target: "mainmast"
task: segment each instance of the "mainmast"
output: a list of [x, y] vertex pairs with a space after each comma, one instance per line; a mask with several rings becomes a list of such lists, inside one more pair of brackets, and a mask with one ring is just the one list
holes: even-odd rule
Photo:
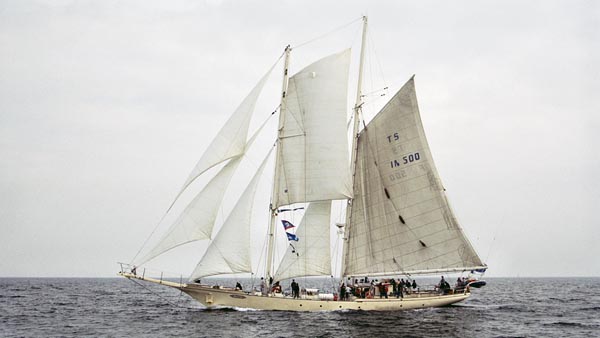
[[[363, 69], [365, 53], [367, 28], [368, 19], [367, 16], [363, 16], [363, 27], [359, 65], [357, 91], [355, 104], [353, 114], [352, 144], [351, 161], [351, 169], [353, 186], [355, 181], [356, 171], [356, 165], [357, 147], [359, 123], [359, 116], [362, 109], [363, 102], [362, 97], [362, 87]], [[342, 260], [341, 267], [341, 277], [344, 278], [345, 263], [345, 259], [347, 247], [348, 235], [348, 226], [350, 223], [351, 219], [352, 199], [348, 199], [348, 202], [346, 210], [346, 226], [344, 231]]]
[[[267, 254], [266, 277], [269, 290], [271, 286], [270, 280], [273, 275], [273, 257], [275, 240], [274, 235], [276, 223], [277, 209], [277, 205], [271, 204], [270, 209], [271, 216], [270, 220], [267, 243]], [[285, 116], [281, 112], [285, 111], [286, 101], [286, 92], [287, 94], [289, 76], [288, 73], [289, 61], [291, 49], [289, 44], [285, 49], [284, 69], [282, 89], [281, 93], [280, 114], [278, 129], [278, 144], [283, 131], [282, 128]], [[279, 181], [278, 170], [276, 168], [275, 172], [271, 201], [274, 202], [277, 187], [275, 183]], [[277, 160], [278, 156], [276, 156], [275, 169], [278, 165]], [[277, 151], [280, 151], [279, 143]]]

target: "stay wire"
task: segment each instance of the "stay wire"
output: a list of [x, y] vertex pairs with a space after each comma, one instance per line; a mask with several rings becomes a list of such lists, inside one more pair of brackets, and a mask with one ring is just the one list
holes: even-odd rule
[[[201, 308], [185, 306], [175, 303], [169, 300], [163, 296], [152, 290], [145, 285], [133, 279], [128, 278], [130, 281], [137, 285], [141, 287], [150, 293], [158, 297], [165, 302], [171, 305], [172, 306], [187, 309], [193, 310], [197, 310]], [[179, 299], [183, 292], [184, 291], [180, 291]]]
[[297, 45], [292, 47], [292, 49], [296, 49], [298, 48], [314, 42], [323, 38], [327, 36], [345, 28], [357, 22], [358, 21], [363, 19], [363, 16], [359, 17], [359, 18], [355, 19], [350, 22], [321, 35]]

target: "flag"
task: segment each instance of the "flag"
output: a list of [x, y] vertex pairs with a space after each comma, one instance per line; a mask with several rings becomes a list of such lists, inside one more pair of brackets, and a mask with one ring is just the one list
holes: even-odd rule
[[288, 230], [296, 226], [293, 225], [293, 224], [286, 220], [281, 220], [282, 223], [285, 230]]
[[289, 241], [299, 241], [299, 239], [296, 235], [286, 232], [287, 237]]

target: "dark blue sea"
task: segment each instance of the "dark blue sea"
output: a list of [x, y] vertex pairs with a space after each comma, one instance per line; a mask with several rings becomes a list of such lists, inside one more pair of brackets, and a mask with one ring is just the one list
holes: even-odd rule
[[[600, 337], [600, 278], [487, 278], [488, 285], [482, 289], [476, 290], [468, 301], [450, 307], [394, 312], [345, 312], [303, 313], [225, 309], [207, 310], [177, 290], [153, 285], [142, 287], [129, 280], [119, 278], [97, 279], [45, 279], [2, 278], [0, 282], [0, 337], [362, 337]], [[222, 281], [225, 285], [235, 281]]]

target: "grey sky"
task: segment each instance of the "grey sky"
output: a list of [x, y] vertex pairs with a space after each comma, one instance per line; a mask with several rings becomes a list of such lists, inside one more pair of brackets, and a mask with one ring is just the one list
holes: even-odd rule
[[[117, 261], [130, 260], [155, 225], [217, 129], [288, 44], [297, 45], [368, 13], [370, 24], [371, 58], [366, 88], [379, 89], [382, 69], [385, 82], [394, 91], [415, 73], [421, 113], [434, 158], [456, 214], [479, 254], [490, 264], [489, 276], [600, 276], [600, 252], [600, 156], [596, 149], [600, 140], [600, 4], [595, 1], [357, 1], [273, 2], [193, 1], [4, 1], [0, 1], [0, 256], [0, 276], [114, 276]], [[349, 39], [333, 46], [321, 41], [299, 49], [296, 68], [356, 41]], [[356, 24], [344, 36], [355, 37]]]

